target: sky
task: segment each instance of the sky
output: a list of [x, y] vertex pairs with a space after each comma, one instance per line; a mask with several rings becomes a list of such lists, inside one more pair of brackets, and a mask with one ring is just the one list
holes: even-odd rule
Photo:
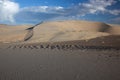
[[0, 24], [35, 24], [40, 22], [41, 21], [46, 21], [63, 20], [84, 20], [101, 22], [113, 24], [120, 24], [120, 0], [0, 0]]

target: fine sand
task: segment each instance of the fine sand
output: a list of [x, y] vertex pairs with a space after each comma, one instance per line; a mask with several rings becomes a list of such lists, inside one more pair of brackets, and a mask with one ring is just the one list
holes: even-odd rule
[[45, 22], [35, 27], [33, 27], [30, 25], [26, 25], [12, 26], [1, 24], [0, 27], [0, 80], [120, 80], [120, 29], [120, 25], [116, 25], [97, 22], [83, 21], [79, 21], [72, 20], [68, 21], [63, 21]]

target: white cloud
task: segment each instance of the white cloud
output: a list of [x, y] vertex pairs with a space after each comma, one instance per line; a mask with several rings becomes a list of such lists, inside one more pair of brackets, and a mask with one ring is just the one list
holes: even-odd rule
[[119, 15], [120, 14], [120, 10], [108, 10], [109, 13], [115, 15]]
[[19, 4], [16, 3], [9, 0], [0, 0], [0, 21], [5, 21], [14, 22], [14, 16], [18, 11], [19, 13]]
[[47, 12], [47, 10], [48, 6], [33, 6], [31, 7], [25, 7], [21, 9], [21, 11], [25, 11], [36, 12]]
[[87, 3], [80, 3], [79, 6], [81, 8], [83, 8], [79, 10], [84, 12], [84, 14], [96, 14], [98, 12], [104, 13], [108, 11], [107, 8], [109, 6], [111, 6], [117, 2], [113, 0], [89, 0], [89, 2]]
[[58, 11], [63, 9], [63, 7], [59, 6], [49, 7], [51, 6], [33, 6], [31, 7], [25, 7], [21, 9], [21, 11], [25, 11], [34, 12], [38, 12], [51, 13], [56, 13]]

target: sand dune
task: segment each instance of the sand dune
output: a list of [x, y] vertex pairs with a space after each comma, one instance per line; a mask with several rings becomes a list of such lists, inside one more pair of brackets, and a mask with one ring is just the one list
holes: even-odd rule
[[34, 36], [27, 42], [49, 42], [64, 41], [79, 40], [87, 40], [98, 37], [112, 35], [112, 32], [110, 30], [112, 26], [108, 25], [104, 23], [95, 22], [81, 21], [58, 21], [54, 22], [47, 22], [42, 24], [38, 26], [34, 29]]
[[[42, 23], [44, 24], [39, 25], [32, 30], [26, 30], [26, 29], [31, 26], [24, 26], [26, 25], [20, 26], [12, 26], [4, 25], [0, 25], [0, 42], [17, 42], [19, 41], [28, 43], [45, 42], [54, 42], [65, 41], [82, 40], [88, 40], [93, 39], [98, 37], [114, 35], [120, 35], [120, 29], [119, 25], [114, 25], [97, 22], [83, 21], [77, 20], [79, 21], [71, 20], [69, 21], [62, 21], [46, 22]], [[27, 39], [28, 38], [30, 39]], [[25, 40], [27, 41], [24, 41]]]

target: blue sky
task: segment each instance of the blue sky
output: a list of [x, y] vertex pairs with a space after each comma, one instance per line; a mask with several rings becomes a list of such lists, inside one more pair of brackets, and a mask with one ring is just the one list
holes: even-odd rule
[[3, 23], [10, 24], [35, 24], [41, 21], [62, 20], [83, 20], [96, 21], [108, 23], [115, 24], [120, 24], [120, 0], [0, 0], [0, 23], [5, 24]]

